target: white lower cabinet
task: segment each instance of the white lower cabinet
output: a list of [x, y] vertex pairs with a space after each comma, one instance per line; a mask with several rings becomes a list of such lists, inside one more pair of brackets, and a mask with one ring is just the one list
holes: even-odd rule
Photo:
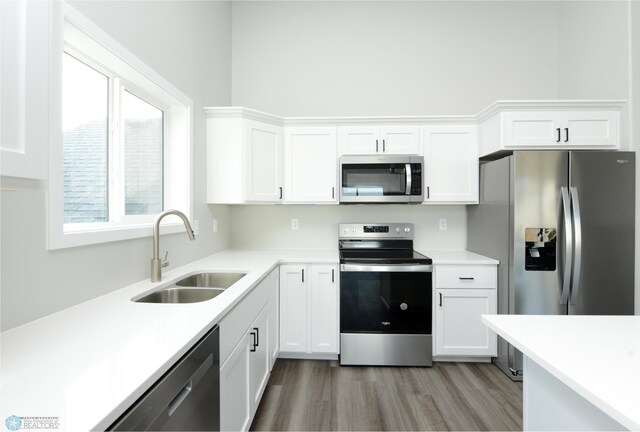
[[497, 355], [497, 335], [481, 322], [481, 314], [497, 314], [497, 269], [495, 265], [436, 265], [435, 270], [435, 296], [434, 300], [435, 308], [435, 356], [455, 356], [488, 357]]
[[338, 270], [337, 265], [322, 265], [316, 264], [310, 265], [301, 264], [297, 265], [281, 265], [280, 270], [280, 353], [321, 354], [339, 354], [339, 320], [338, 311], [339, 293]]
[[[273, 344], [277, 342], [278, 308], [273, 306], [273, 301], [277, 301], [277, 293], [278, 269], [275, 269], [266, 277], [239, 303], [220, 321], [220, 425], [221, 430], [245, 431], [249, 428], [267, 384], [270, 374], [274, 352]], [[274, 336], [274, 324], [276, 328]]]
[[229, 431], [244, 431], [249, 429], [251, 417], [250, 388], [250, 339], [247, 334], [241, 341], [221, 368], [220, 373], [220, 430]]

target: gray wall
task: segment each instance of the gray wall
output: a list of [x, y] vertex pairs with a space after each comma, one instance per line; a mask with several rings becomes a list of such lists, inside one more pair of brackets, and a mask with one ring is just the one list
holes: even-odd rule
[[496, 99], [540, 99], [555, 98], [557, 94], [557, 5], [553, 2], [458, 2], [408, 1], [246, 2], [233, 3], [232, 76], [232, 103], [286, 116], [446, 115], [451, 114], [474, 114]]
[[[206, 205], [205, 124], [202, 106], [230, 105], [231, 25], [231, 5], [227, 2], [175, 1], [115, 2], [92, 1], [72, 3], [75, 7], [194, 101], [193, 181], [193, 198], [194, 218], [200, 221], [200, 235], [195, 242], [189, 242], [185, 234], [166, 235], [161, 238], [161, 249], [170, 251], [171, 268], [178, 266], [228, 247], [230, 240], [229, 210], [224, 206], [210, 206]], [[1, 329], [5, 330], [149, 277], [149, 261], [151, 257], [151, 239], [147, 238], [53, 251], [46, 250], [46, 184], [3, 178], [1, 201]], [[220, 218], [220, 230], [217, 235], [212, 232], [212, 217]], [[33, 29], [40, 32], [48, 29]]]

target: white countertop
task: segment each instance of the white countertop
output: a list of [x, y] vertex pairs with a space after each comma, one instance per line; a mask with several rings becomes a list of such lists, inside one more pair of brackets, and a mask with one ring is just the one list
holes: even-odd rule
[[473, 265], [477, 265], [490, 264], [495, 265], [499, 264], [499, 261], [488, 257], [464, 250], [419, 250], [417, 251], [433, 259], [433, 265], [444, 265], [449, 264], [462, 265], [466, 264]]
[[482, 321], [547, 371], [622, 425], [632, 430], [640, 430], [640, 316], [547, 316], [525, 315], [483, 315]]
[[[228, 250], [165, 272], [161, 282], [152, 283], [147, 279], [0, 334], [1, 354], [0, 370], [1, 380], [0, 407], [2, 421], [11, 415], [26, 417], [59, 417], [60, 430], [102, 430], [109, 426], [236, 304], [273, 268], [282, 263], [338, 263], [338, 250]], [[132, 302], [131, 298], [170, 284], [186, 275], [204, 271], [246, 271], [247, 275], [213, 300], [188, 304], [149, 304]], [[481, 256], [463, 251], [425, 251], [437, 263], [483, 263]]]

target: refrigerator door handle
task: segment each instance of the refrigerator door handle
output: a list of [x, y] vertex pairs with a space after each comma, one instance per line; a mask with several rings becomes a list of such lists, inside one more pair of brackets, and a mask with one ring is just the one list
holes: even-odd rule
[[573, 232], [572, 227], [569, 191], [567, 187], [561, 187], [562, 209], [562, 214], [564, 226], [564, 233], [563, 237], [564, 243], [564, 251], [563, 268], [562, 289], [560, 299], [560, 304], [566, 304], [568, 300], [571, 281], [571, 272], [573, 265], [572, 258], [573, 260]]
[[581, 258], [582, 254], [581, 247], [581, 217], [578, 193], [577, 188], [571, 186], [570, 190], [571, 194], [571, 204], [573, 216], [574, 232], [574, 247], [573, 276], [571, 284], [571, 298], [570, 300], [571, 304], [576, 304], [580, 286], [581, 264]]

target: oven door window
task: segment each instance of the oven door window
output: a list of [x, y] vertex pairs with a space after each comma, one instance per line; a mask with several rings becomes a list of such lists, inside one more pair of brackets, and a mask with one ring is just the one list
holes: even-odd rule
[[342, 196], [384, 196], [405, 195], [407, 186], [406, 164], [390, 164], [342, 164]]
[[432, 307], [431, 300], [432, 296], [431, 283], [432, 272], [341, 272], [341, 292], [340, 296], [341, 320], [341, 333], [388, 333], [431, 334]]

